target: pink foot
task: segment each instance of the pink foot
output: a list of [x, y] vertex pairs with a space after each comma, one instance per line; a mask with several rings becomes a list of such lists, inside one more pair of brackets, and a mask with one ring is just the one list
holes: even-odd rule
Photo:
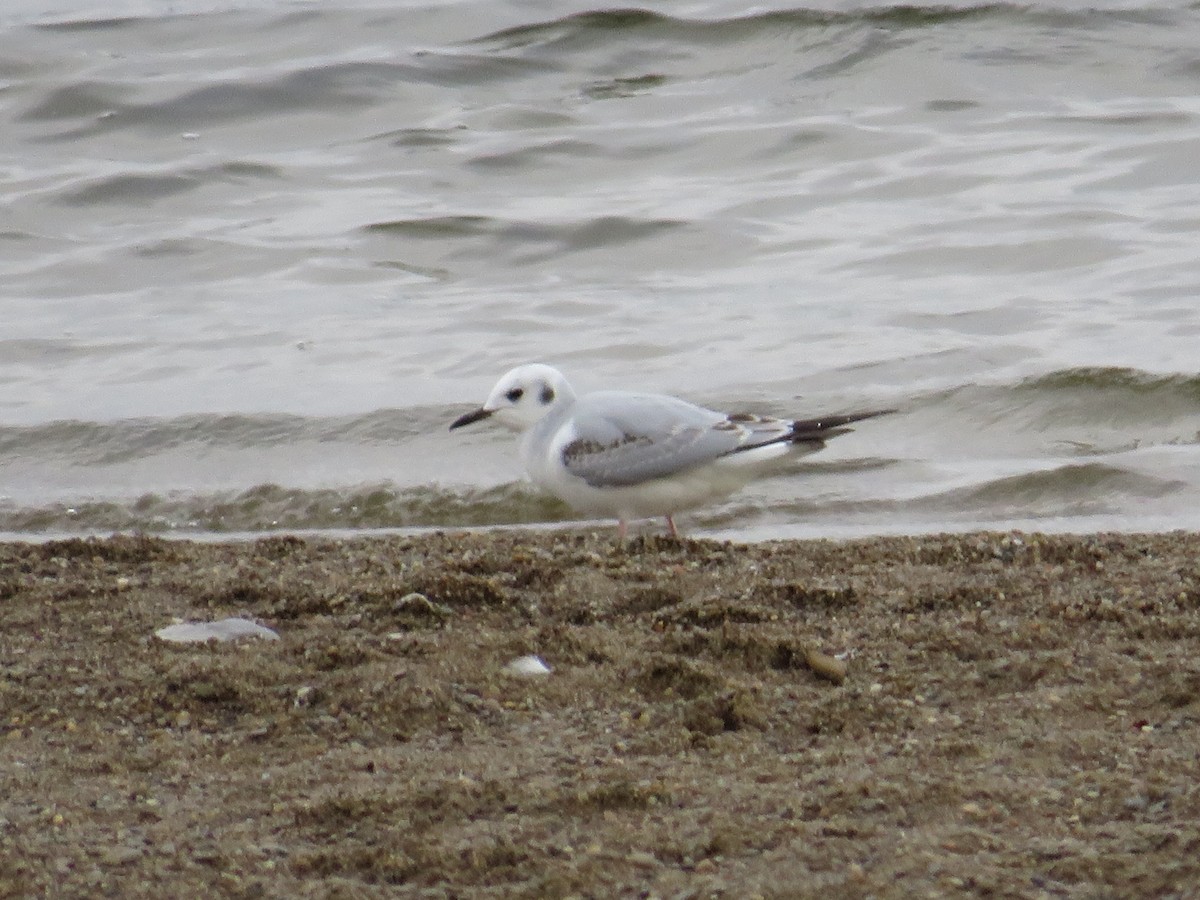
[[679, 534], [672, 515], [667, 515], [666, 519], [669, 535], [674, 538], [678, 538]]

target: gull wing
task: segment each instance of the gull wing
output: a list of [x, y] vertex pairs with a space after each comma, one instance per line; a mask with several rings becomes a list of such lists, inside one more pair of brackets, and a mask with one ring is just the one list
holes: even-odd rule
[[709, 463], [735, 452], [792, 439], [793, 422], [746, 415], [728, 416], [667, 396], [606, 392], [584, 396], [577, 403], [571, 420], [572, 438], [561, 449], [561, 459], [568, 472], [594, 487], [623, 487], [676, 474]]

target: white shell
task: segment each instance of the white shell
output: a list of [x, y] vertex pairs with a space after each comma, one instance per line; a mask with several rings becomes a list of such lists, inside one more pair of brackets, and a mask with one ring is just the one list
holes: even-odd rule
[[514, 675], [531, 676], [543, 676], [548, 674], [553, 670], [537, 655], [528, 655], [512, 661], [504, 667], [504, 671]]

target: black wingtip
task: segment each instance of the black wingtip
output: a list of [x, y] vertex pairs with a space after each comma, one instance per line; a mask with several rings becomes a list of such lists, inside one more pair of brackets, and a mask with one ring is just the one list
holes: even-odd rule
[[827, 416], [793, 422], [790, 439], [794, 442], [823, 441], [835, 436], [846, 433], [853, 430], [845, 426], [853, 423], [880, 416], [899, 412], [894, 408], [882, 409]]

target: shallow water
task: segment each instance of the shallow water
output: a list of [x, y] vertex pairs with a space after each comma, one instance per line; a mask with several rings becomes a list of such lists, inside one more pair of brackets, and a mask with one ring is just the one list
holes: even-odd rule
[[535, 358], [560, 365], [578, 386], [668, 390], [708, 404], [803, 416], [865, 406], [900, 405], [904, 414], [866, 423], [796, 469], [689, 518], [690, 531], [746, 538], [990, 527], [1163, 529], [1200, 526], [1200, 268], [1195, 247], [1200, 214], [1200, 7], [1190, 4], [755, 7], [718, 3], [674, 5], [672, 15], [565, 3], [237, 3], [110, 3], [100, 18], [80, 3], [19, 1], [0, 12], [0, 530], [22, 534], [124, 528], [193, 532], [482, 525], [570, 518], [522, 482], [510, 435], [445, 431], [511, 365]]

